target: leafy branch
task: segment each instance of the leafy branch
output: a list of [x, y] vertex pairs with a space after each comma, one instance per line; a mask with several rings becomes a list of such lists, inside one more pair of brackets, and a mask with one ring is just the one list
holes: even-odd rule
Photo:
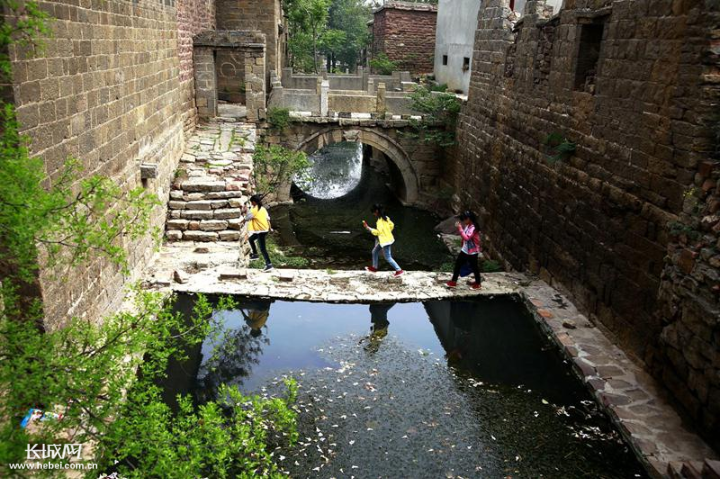
[[305, 153], [300, 151], [294, 151], [278, 145], [272, 145], [270, 146], [258, 146], [253, 157], [254, 167], [253, 176], [257, 191], [268, 193], [276, 193], [281, 185], [283, 185], [299, 176], [303, 177], [308, 175], [308, 170], [311, 165]]
[[449, 147], [456, 144], [456, 135], [457, 121], [461, 108], [461, 103], [455, 95], [442, 92], [433, 92], [425, 87], [420, 87], [410, 95], [411, 101], [410, 109], [416, 112], [421, 116], [421, 120], [411, 119], [411, 126], [415, 132], [410, 135], [427, 143], [432, 143], [442, 147]]
[[547, 136], [542, 143], [547, 147], [548, 153], [548, 161], [552, 163], [566, 160], [573, 156], [576, 150], [576, 144], [570, 141], [562, 134], [555, 132]]

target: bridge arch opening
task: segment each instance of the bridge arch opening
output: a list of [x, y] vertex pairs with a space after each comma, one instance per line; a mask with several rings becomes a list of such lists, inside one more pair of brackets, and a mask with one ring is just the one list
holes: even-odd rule
[[[416, 203], [418, 194], [418, 182], [417, 175], [407, 153], [400, 145], [387, 135], [370, 129], [359, 128], [349, 129], [334, 128], [315, 133], [298, 145], [297, 149], [311, 155], [330, 145], [341, 143], [360, 144], [362, 149], [362, 157], [369, 157], [372, 166], [378, 170], [386, 169], [393, 183], [393, 189], [402, 203], [408, 205]], [[347, 193], [353, 187], [360, 183], [360, 170], [354, 170], [350, 172], [356, 178], [349, 178], [342, 192]], [[352, 180], [356, 180], [353, 185]]]

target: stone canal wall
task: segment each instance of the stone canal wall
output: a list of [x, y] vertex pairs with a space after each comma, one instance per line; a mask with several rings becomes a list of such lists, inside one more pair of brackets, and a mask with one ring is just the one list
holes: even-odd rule
[[[569, 0], [557, 15], [541, 1], [529, 1], [520, 22], [502, 0], [484, 2], [478, 17], [469, 100], [460, 117], [458, 156], [445, 168], [446, 181], [456, 190], [455, 207], [468, 205], [481, 212], [493, 251], [512, 267], [537, 273], [546, 281], [570, 294], [591, 319], [608, 327], [621, 342], [653, 366], [690, 414], [717, 440], [720, 381], [718, 309], [717, 234], [717, 178], [710, 155], [713, 147], [712, 116], [718, 109], [717, 39], [712, 47], [710, 25], [717, 24], [717, 3], [689, 0], [588, 1]], [[677, 232], [695, 229], [701, 234], [683, 244], [673, 233], [673, 222], [679, 222]], [[691, 218], [682, 217], [691, 196], [701, 204]]]
[[[83, 167], [82, 176], [105, 175], [127, 190], [143, 186], [166, 203], [173, 174], [183, 150], [184, 131], [193, 128], [195, 118], [192, 91], [191, 36], [197, 31], [214, 25], [214, 7], [211, 2], [200, 0], [94, 1], [83, 0], [76, 2], [39, 1], [39, 7], [51, 16], [51, 37], [45, 40], [45, 49], [35, 57], [21, 50], [12, 50], [14, 99], [22, 131], [32, 139], [32, 153], [42, 158], [51, 179], [59, 174], [70, 156], [79, 159]], [[47, 322], [52, 325], [71, 314], [96, 319], [120, 301], [127, 278], [118, 269], [100, 257], [70, 272], [42, 271], [40, 280]], [[126, 245], [130, 269], [136, 275], [154, 253], [150, 235]], [[165, 218], [165, 207], [154, 210], [152, 225], [162, 228]], [[141, 164], [150, 164], [155, 177], [141, 179]]]

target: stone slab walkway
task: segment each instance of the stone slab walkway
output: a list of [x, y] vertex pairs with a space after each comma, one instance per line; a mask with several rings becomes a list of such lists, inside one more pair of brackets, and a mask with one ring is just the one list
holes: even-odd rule
[[[187, 283], [172, 285], [175, 291], [248, 296], [259, 296], [272, 298], [324, 302], [341, 302], [352, 303], [392, 301], [400, 302], [472, 296], [492, 296], [515, 293], [526, 278], [520, 274], [502, 273], [487, 275], [481, 291], [472, 290], [466, 285], [460, 283], [455, 291], [445, 287], [444, 283], [449, 279], [449, 275], [430, 272], [409, 272], [398, 278], [393, 278], [391, 272], [339, 271], [279, 269], [266, 273], [255, 269], [239, 270], [223, 266], [218, 266], [191, 275]], [[221, 276], [233, 276], [237, 277], [223, 280]], [[247, 278], [236, 278], [243, 276], [243, 271]]]
[[558, 347], [579, 378], [583, 381], [644, 464], [651, 475], [658, 478], [668, 476], [669, 466], [687, 462], [718, 458], [711, 448], [686, 424], [668, 400], [669, 396], [660, 384], [627, 356], [604, 331], [596, 327], [584, 316], [578, 312], [575, 306], [553, 288], [541, 281], [534, 281], [529, 285], [520, 289], [519, 293], [537, 322]]

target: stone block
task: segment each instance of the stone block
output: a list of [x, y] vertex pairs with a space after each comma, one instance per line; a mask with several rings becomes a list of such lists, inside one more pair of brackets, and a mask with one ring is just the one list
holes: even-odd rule
[[239, 231], [233, 230], [225, 230], [219, 232], [219, 240], [222, 241], [238, 241], [241, 239], [241, 235]]
[[180, 190], [172, 190], [170, 193], [170, 198], [174, 200], [182, 200], [184, 195], [184, 192]]
[[233, 198], [228, 200], [228, 205], [232, 208], [239, 208], [245, 205], [247, 203], [241, 198]]
[[239, 208], [230, 208], [228, 209], [218, 209], [213, 211], [212, 214], [215, 219], [225, 219], [238, 218], [243, 214]]
[[189, 282], [190, 276], [188, 273], [182, 270], [175, 270], [173, 274], [173, 278], [175, 282], [181, 284], [185, 284]]
[[183, 230], [187, 229], [189, 221], [184, 219], [170, 219], [172, 220], [168, 220], [166, 226], [168, 230]]
[[193, 210], [182, 210], [181, 213], [182, 218], [188, 219], [201, 220], [209, 220], [213, 218], [213, 212], [208, 210], [209, 211]]
[[241, 198], [243, 195], [241, 191], [222, 191], [218, 192], [210, 192], [205, 194], [204, 198], [211, 199], [224, 199], [237, 198]]
[[234, 230], [241, 230], [242, 227], [244, 223], [244, 219], [242, 218], [232, 218], [227, 220], [228, 224], [228, 228]]
[[191, 231], [189, 230], [183, 233], [183, 240], [191, 241], [210, 242], [217, 241], [218, 237], [217, 233], [205, 231]]
[[204, 200], [200, 200], [196, 201], [191, 201], [187, 203], [187, 209], [192, 210], [211, 210], [212, 208], [212, 204], [210, 201]]
[[221, 280], [234, 280], [238, 279], [243, 280], [248, 278], [247, 271], [243, 269], [226, 268], [226, 269], [220, 271], [218, 277]]
[[225, 181], [200, 180], [196, 180], [192, 179], [182, 182], [182, 189], [189, 192], [214, 192], [221, 191], [225, 190]]
[[204, 220], [200, 222], [200, 230], [207, 231], [216, 231], [225, 230], [229, 227], [227, 221], [221, 220]]
[[158, 177], [158, 164], [142, 163], [141, 166], [141, 179], [153, 179]]
[[165, 236], [168, 241], [178, 241], [182, 239], [183, 238], [183, 234], [181, 231], [177, 230], [170, 230], [166, 231]]
[[186, 208], [187, 204], [186, 202], [182, 201], [175, 200], [171, 200], [168, 204], [168, 207], [173, 210], [183, 210]]

